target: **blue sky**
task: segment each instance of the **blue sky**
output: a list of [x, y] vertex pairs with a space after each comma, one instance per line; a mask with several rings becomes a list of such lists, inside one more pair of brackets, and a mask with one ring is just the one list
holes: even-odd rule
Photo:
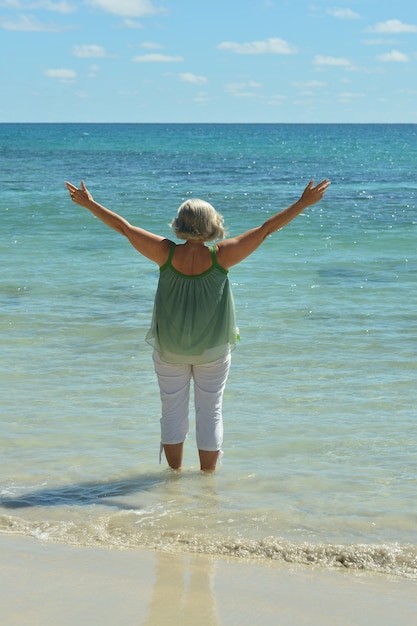
[[106, 0], [0, 0], [0, 122], [275, 122], [279, 123], [364, 122], [417, 122], [417, 13], [413, 0], [354, 0], [344, 1], [261, 0]]

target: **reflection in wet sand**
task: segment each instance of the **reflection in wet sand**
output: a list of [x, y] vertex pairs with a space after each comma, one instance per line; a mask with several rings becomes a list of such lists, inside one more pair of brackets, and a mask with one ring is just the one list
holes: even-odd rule
[[215, 563], [197, 556], [161, 554], [157, 554], [156, 576], [149, 607], [148, 616], [144, 623], [145, 626], [167, 626], [177, 624], [184, 626], [194, 626], [199, 623], [205, 626], [218, 626], [219, 622], [213, 588], [213, 583]]

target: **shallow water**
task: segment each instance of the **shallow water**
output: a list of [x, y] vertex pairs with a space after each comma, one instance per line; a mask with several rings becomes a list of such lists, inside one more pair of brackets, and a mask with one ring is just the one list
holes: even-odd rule
[[[370, 569], [417, 577], [417, 545], [415, 508], [417, 435], [415, 400], [416, 360], [416, 190], [412, 182], [417, 162], [416, 126], [345, 125], [0, 125], [0, 209], [2, 213], [0, 292], [2, 334], [0, 452], [0, 532], [17, 532], [74, 543], [209, 552]], [[231, 235], [250, 227], [295, 200], [311, 176], [333, 180], [325, 199], [264, 243], [254, 255], [230, 271], [242, 341], [235, 352], [224, 404], [225, 434], [223, 464], [215, 476], [202, 476], [198, 470], [193, 429], [187, 439], [184, 470], [180, 476], [159, 465], [159, 396], [145, 335], [149, 325], [158, 270], [114, 233], [69, 201], [62, 181], [85, 179], [95, 197], [136, 224], [170, 237], [169, 222], [181, 201], [191, 195], [207, 198], [223, 213]]]

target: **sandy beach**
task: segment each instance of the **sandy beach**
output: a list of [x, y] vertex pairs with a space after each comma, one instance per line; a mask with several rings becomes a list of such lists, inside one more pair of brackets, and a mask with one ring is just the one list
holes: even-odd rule
[[224, 559], [197, 555], [168, 554], [149, 551], [123, 551], [48, 543], [25, 537], [4, 535], [0, 537], [1, 555], [0, 578], [0, 622], [6, 626], [26, 625], [33, 626], [52, 624], [59, 626], [99, 624], [103, 626], [197, 625], [212, 626], [228, 625], [321, 625], [387, 625], [406, 626], [415, 624], [417, 604], [416, 581], [352, 571], [329, 571], [271, 563]]

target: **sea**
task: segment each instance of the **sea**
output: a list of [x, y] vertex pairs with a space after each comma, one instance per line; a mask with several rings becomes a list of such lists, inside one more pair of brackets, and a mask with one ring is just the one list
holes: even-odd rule
[[[0, 318], [1, 322], [0, 401], [0, 532], [80, 546], [201, 554], [268, 563], [278, 561], [316, 568], [351, 569], [417, 579], [417, 184], [417, 125], [348, 124], [0, 124]], [[183, 471], [175, 472], [159, 461], [160, 398], [146, 335], [150, 322], [159, 268], [134, 250], [125, 239], [69, 199], [64, 180], [79, 185], [82, 179], [96, 199], [134, 224], [172, 239], [170, 223], [179, 205], [190, 196], [206, 199], [223, 215], [230, 237], [260, 224], [298, 199], [310, 179], [332, 181], [324, 199], [267, 239], [254, 254], [230, 270], [241, 340], [235, 352], [224, 400], [225, 433], [222, 464], [213, 475], [200, 473], [193, 418], [186, 443]]]

